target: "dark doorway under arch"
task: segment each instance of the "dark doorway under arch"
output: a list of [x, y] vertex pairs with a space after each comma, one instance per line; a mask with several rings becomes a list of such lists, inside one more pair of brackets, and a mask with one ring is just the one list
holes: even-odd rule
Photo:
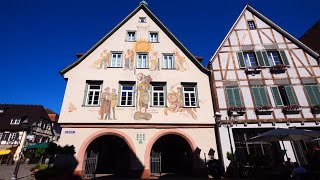
[[161, 137], [156, 141], [152, 147], [151, 151], [150, 156], [155, 152], [157, 153], [161, 153], [161, 174], [163, 175], [178, 176], [188, 176], [192, 174], [192, 170], [193, 154], [192, 150], [188, 142], [183, 138], [178, 135], [169, 134]]
[[117, 136], [113, 135], [106, 135], [99, 137], [90, 143], [90, 144], [87, 149], [87, 158], [88, 156], [89, 158], [92, 153], [98, 154], [98, 159], [97, 163], [96, 174], [106, 174], [116, 176], [128, 176], [128, 172], [130, 168], [131, 161], [130, 160], [131, 154], [132, 152], [126, 142], [121, 138]]

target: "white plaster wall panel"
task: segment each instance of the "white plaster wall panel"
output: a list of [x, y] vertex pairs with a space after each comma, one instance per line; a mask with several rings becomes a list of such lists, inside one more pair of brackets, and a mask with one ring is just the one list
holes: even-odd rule
[[215, 71], [214, 74], [214, 79], [217, 80], [222, 80], [221, 73], [217, 71]]
[[261, 32], [260, 34], [264, 45], [265, 44], [270, 44], [274, 42], [270, 41], [273, 39], [272, 34], [271, 36], [270, 30], [266, 29], [261, 29], [260, 32]]
[[292, 78], [290, 79], [292, 84], [301, 84], [300, 80], [295, 78]]
[[246, 79], [246, 75], [243, 69], [239, 70], [237, 70], [238, 78], [244, 80], [242, 79]]
[[219, 63], [219, 59], [216, 57], [212, 62], [212, 69], [215, 70], [219, 70], [220, 68]]
[[[290, 43], [288, 45], [289, 50], [290, 49], [298, 48], [298, 46], [294, 45], [296, 44]], [[289, 40], [286, 41], [289, 42]]]
[[306, 54], [307, 58], [308, 58], [311, 65], [314, 66], [318, 66], [318, 63], [316, 59], [312, 57], [307, 53]]
[[263, 77], [267, 79], [270, 78], [272, 78], [272, 74], [270, 72], [269, 68], [264, 68], [266, 69], [262, 69], [261, 74], [263, 74]]
[[276, 39], [276, 42], [279, 43], [284, 43], [283, 36], [275, 30], [273, 28], [272, 31]]
[[236, 80], [236, 75], [235, 71], [229, 71], [228, 70], [226, 79], [231, 80]]
[[269, 26], [257, 17], [255, 15], [255, 22], [258, 28], [270, 28], [270, 26]]
[[250, 38], [250, 35], [248, 31], [246, 31], [242, 40], [242, 44], [245, 45], [252, 45], [253, 43]]
[[255, 51], [262, 50], [264, 50], [264, 47], [260, 44], [254, 46]]
[[[226, 68], [227, 64], [228, 56], [229, 53], [219, 53], [221, 66], [222, 69], [227, 69], [227, 66]], [[228, 58], [231, 58], [231, 55], [229, 55], [230, 57]]]
[[275, 111], [274, 112], [276, 119], [281, 119], [285, 118], [283, 112], [282, 114], [282, 110], [278, 108], [273, 110]]
[[311, 112], [310, 108], [302, 108], [302, 111], [304, 118], [314, 118], [313, 114]]
[[232, 32], [229, 37], [229, 39], [231, 46], [237, 46], [238, 44], [238, 42], [235, 32]]
[[246, 22], [243, 16], [241, 17], [240, 18], [237, 24], [234, 29], [236, 30], [241, 29], [247, 29], [247, 27]]
[[257, 117], [254, 110], [247, 110], [246, 113], [248, 119], [253, 119], [251, 120], [256, 119], [257, 119]]
[[221, 81], [215, 81], [216, 85], [216, 87], [223, 87], [223, 82]]
[[247, 35], [247, 30], [240, 30], [238, 31], [237, 32], [239, 38], [240, 44], [240, 45], [244, 45], [244, 42]]
[[239, 81], [239, 85], [242, 86], [248, 86], [248, 84], [249, 86], [248, 81]]
[[[219, 50], [220, 54], [222, 52], [229, 52], [230, 51], [230, 47], [222, 47], [220, 51]], [[229, 44], [227, 43], [226, 43], [227, 45]]]
[[299, 73], [300, 77], [309, 77], [312, 75], [304, 68], [297, 68]]
[[258, 115], [259, 117], [259, 119], [264, 120], [270, 119], [274, 119], [272, 114], [270, 115]]
[[217, 88], [216, 91], [217, 89], [217, 93], [219, 100], [218, 98], [219, 102], [219, 107], [222, 108], [227, 108], [227, 103], [226, 105], [227, 101], [225, 97], [225, 95], [224, 88]]
[[[292, 78], [297, 78], [298, 77], [296, 69], [290, 68], [287, 69], [289, 77]], [[291, 67], [293, 67], [292, 65]]]
[[294, 49], [290, 50], [294, 53], [293, 55], [295, 58], [297, 55], [298, 59], [296, 58], [296, 61], [300, 61], [299, 60], [302, 62], [299, 62], [301, 64], [302, 63], [302, 65], [308, 66], [309, 64], [305, 56], [304, 55], [303, 51], [301, 50], [303, 49]]
[[294, 62], [296, 67], [300, 67], [303, 65], [301, 63], [293, 53], [288, 54], [290, 55], [290, 54], [293, 56], [288, 56], [291, 58], [288, 58], [290, 66], [293, 67], [294, 67], [294, 63], [293, 65]]
[[231, 50], [236, 51], [240, 51], [240, 50], [239, 46], [235, 46], [231, 48], [233, 49]]
[[247, 76], [249, 79], [249, 80], [260, 79], [262, 78], [261, 73], [259, 74], [252, 74], [254, 75], [250, 74]]
[[[272, 74], [274, 78], [277, 78], [275, 79], [279, 78], [279, 79], [283, 78], [287, 78], [287, 72], [283, 73], [277, 74]], [[270, 72], [269, 71], [269, 73], [270, 73]]]
[[229, 59], [229, 63], [227, 69], [230, 70], [235, 70], [233, 69], [238, 66], [235, 65], [237, 64], [236, 60], [237, 62], [237, 58], [236, 53], [231, 53]]
[[286, 49], [286, 45], [284, 44], [283, 44], [278, 43], [278, 48], [281, 49]]
[[320, 75], [320, 68], [318, 67], [313, 67], [313, 69], [315, 76], [319, 77]]
[[250, 33], [251, 31], [251, 35], [253, 40], [253, 44], [261, 44], [261, 43], [257, 30], [251, 30]]
[[300, 106], [309, 106], [309, 104], [306, 96], [302, 85], [297, 85], [293, 86], [298, 102]]
[[251, 12], [247, 10], [244, 11], [246, 12], [244, 12], [247, 20], [253, 20], [253, 16]]
[[266, 85], [274, 85], [274, 81], [272, 80], [265, 80]]
[[250, 107], [254, 107], [252, 98], [251, 98], [252, 96], [250, 92], [251, 92], [249, 87], [241, 87], [241, 91], [244, 99], [243, 98], [245, 106], [245, 107], [249, 108]]
[[293, 119], [302, 118], [301, 114], [288, 114], [286, 115], [289, 120], [290, 118]]

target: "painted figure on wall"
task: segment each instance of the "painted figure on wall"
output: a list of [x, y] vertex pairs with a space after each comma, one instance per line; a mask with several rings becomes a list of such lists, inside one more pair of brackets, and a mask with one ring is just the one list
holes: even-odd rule
[[108, 65], [109, 66], [110, 52], [106, 50], [104, 50], [100, 55], [98, 60], [95, 61], [91, 66], [91, 68], [96, 69], [101, 69], [103, 67], [105, 69], [107, 69]]
[[176, 61], [175, 66], [177, 70], [182, 71], [186, 71], [188, 68], [187, 63], [185, 57], [180, 55], [178, 51], [177, 50], [175, 51]]
[[112, 89], [111, 98], [111, 105], [113, 117], [114, 120], [116, 120], [115, 112], [115, 108], [117, 105], [118, 96], [116, 92], [116, 89]]
[[124, 70], [133, 70], [134, 68], [134, 53], [131, 49], [127, 49], [127, 51], [125, 55], [125, 57]]
[[150, 58], [151, 63], [149, 64], [151, 64], [150, 69], [152, 71], [160, 70], [159, 69], [158, 55], [158, 51], [157, 53], [156, 51], [152, 53], [152, 57], [151, 55]]
[[152, 117], [153, 116], [149, 113], [147, 111], [149, 104], [150, 97], [149, 96], [149, 89], [150, 83], [152, 80], [152, 79], [150, 75], [146, 76], [144, 74], [140, 73], [137, 76], [137, 78], [139, 82], [138, 87], [138, 91], [137, 95], [138, 97], [138, 110], [134, 115], [134, 119], [137, 120], [141, 119], [150, 120]]
[[111, 115], [110, 117], [111, 113], [111, 96], [110, 89], [108, 86], [106, 89], [105, 87], [105, 92], [102, 93], [100, 100], [100, 111], [99, 109], [100, 120], [106, 119], [105, 120], [109, 119], [107, 120], [112, 120]]
[[73, 103], [69, 103], [69, 107], [68, 108], [69, 112], [77, 111], [76, 110], [77, 108], [76, 107]]
[[172, 85], [170, 93], [168, 93], [167, 98], [168, 96], [168, 101], [170, 104], [166, 109], [165, 107], [164, 113], [167, 117], [168, 113], [168, 111], [171, 112], [175, 113], [180, 112], [186, 112], [191, 115], [193, 119], [197, 119], [196, 110], [195, 108], [184, 108], [183, 102], [183, 98], [182, 89], [181, 87], [177, 87], [175, 92]]

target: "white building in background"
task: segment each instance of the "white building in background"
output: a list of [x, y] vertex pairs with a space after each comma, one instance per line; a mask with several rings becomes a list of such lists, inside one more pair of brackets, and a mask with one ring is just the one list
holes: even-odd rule
[[[249, 5], [247, 4], [219, 47], [212, 57], [208, 66], [211, 72], [215, 111], [222, 113], [220, 129], [221, 147], [220, 151], [226, 167], [230, 164], [226, 156], [227, 152], [231, 152], [226, 123], [231, 123], [230, 118], [231, 113], [235, 112], [240, 115], [238, 121], [233, 123], [230, 131], [232, 144], [237, 160], [245, 165], [250, 164], [254, 156], [260, 156], [265, 159], [266, 165], [270, 165], [275, 166], [287, 158], [279, 152], [284, 149], [281, 143], [244, 143], [245, 140], [264, 132], [274, 128], [296, 128], [315, 129], [320, 130], [319, 126], [320, 117], [319, 113], [320, 97], [320, 90], [319, 86], [320, 80], [319, 55]], [[312, 144], [319, 142], [314, 141], [301, 141], [296, 143], [285, 142], [284, 145], [289, 158], [293, 161], [297, 161], [303, 164], [309, 162], [305, 152], [312, 149]]]

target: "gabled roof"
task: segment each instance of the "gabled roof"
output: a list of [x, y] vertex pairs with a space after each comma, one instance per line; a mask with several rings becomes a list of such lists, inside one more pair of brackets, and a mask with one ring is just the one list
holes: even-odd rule
[[123, 20], [114, 28], [107, 34], [97, 43], [92, 47], [77, 60], [73, 63], [59, 72], [61, 73], [59, 74], [63, 75], [74, 67], [80, 63], [91, 53], [98, 47], [114, 33], [123, 25], [136, 14], [139, 10], [143, 9], [146, 13], [160, 28], [175, 44], [175, 45], [179, 47], [186, 56], [204, 73], [208, 75], [209, 75], [209, 71], [199, 62], [176, 37], [169, 31], [167, 27], [165, 27], [163, 23], [152, 13], [145, 3], [140, 3], [140, 5]]
[[222, 47], [223, 45], [229, 37], [231, 33], [234, 29], [235, 27], [238, 23], [240, 19], [246, 10], [250, 11], [251, 13], [259, 18], [265, 23], [274, 29], [282, 35], [288, 39], [306, 52], [311, 56], [316, 59], [320, 59], [319, 55], [300, 41], [286, 31], [274, 23], [266, 17], [249, 5], [246, 5], [233, 25], [220, 45], [216, 51], [211, 58], [208, 66], [209, 66], [214, 57], [215, 57]]
[[300, 41], [307, 45], [316, 52], [319, 53], [320, 53], [320, 20], [318, 20], [314, 25], [299, 38]]
[[43, 106], [41, 105], [26, 105], [6, 104], [0, 104], [0, 110], [4, 110], [3, 111], [0, 115], [0, 122], [1, 126], [0, 127], [0, 131], [7, 130], [22, 130], [22, 126], [21, 124], [17, 125], [10, 125], [11, 119], [20, 119], [27, 118], [30, 125], [31, 124], [32, 124], [42, 119], [50, 120]]

